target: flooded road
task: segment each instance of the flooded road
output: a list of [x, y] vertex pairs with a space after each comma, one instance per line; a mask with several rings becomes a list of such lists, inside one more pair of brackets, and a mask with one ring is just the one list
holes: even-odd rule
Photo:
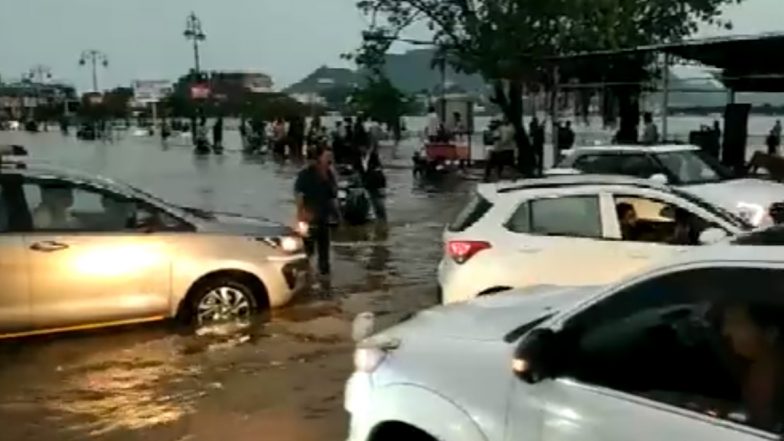
[[[387, 233], [370, 227], [339, 230], [335, 238], [332, 290], [317, 290], [297, 300], [294, 305], [260, 318], [248, 329], [214, 329], [201, 336], [170, 323], [148, 326], [0, 342], [0, 424], [3, 440], [259, 440], [328, 440], [345, 438], [347, 419], [342, 407], [342, 387], [351, 369], [350, 320], [359, 312], [372, 310], [389, 324], [405, 314], [436, 303], [435, 270], [441, 254], [440, 231], [461, 204], [472, 183], [454, 179], [426, 188], [415, 182], [409, 167], [410, 149], [386, 147], [382, 153], [390, 185], [387, 203], [390, 221]], [[242, 156], [235, 133], [227, 133], [228, 152], [222, 157], [196, 158], [184, 141], [163, 146], [157, 138], [125, 137], [113, 143], [86, 143], [51, 133], [0, 132], [0, 144], [15, 143], [26, 145], [33, 159], [123, 180], [177, 203], [271, 218], [289, 224], [294, 214], [292, 184], [299, 166]]]

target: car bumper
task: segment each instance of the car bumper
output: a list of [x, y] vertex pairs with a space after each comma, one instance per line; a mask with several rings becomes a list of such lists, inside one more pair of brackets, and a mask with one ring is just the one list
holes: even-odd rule
[[283, 306], [288, 303], [297, 295], [309, 288], [309, 284], [311, 272], [310, 263], [305, 255], [293, 257], [289, 259], [274, 260], [274, 268], [271, 275], [266, 282], [271, 307], [278, 307]]
[[479, 292], [483, 291], [482, 285], [484, 282], [476, 276], [466, 265], [459, 265], [448, 258], [443, 258], [439, 264], [438, 269], [438, 275], [439, 293], [442, 304], [449, 304], [471, 300], [477, 296]]
[[368, 440], [373, 427], [372, 413], [372, 398], [373, 386], [372, 375], [365, 373], [359, 373], [355, 372], [349, 379], [345, 387], [344, 404], [344, 408], [350, 415], [349, 433], [347, 441], [364, 441]]

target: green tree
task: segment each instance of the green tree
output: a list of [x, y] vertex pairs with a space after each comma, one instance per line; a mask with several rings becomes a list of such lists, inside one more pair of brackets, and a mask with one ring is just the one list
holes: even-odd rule
[[[526, 84], [552, 87], [554, 78], [552, 74], [556, 56], [586, 50], [609, 50], [679, 39], [692, 34], [700, 23], [722, 23], [719, 19], [721, 6], [741, 0], [412, 0], [360, 0], [357, 6], [372, 22], [364, 35], [363, 44], [355, 55], [356, 63], [380, 73], [385, 54], [393, 42], [399, 40], [409, 26], [419, 21], [426, 21], [433, 33], [432, 43], [437, 49], [439, 57], [461, 71], [481, 74], [492, 85], [494, 92], [493, 100], [515, 127], [518, 145], [523, 153], [521, 164], [523, 171], [532, 172], [534, 159], [522, 120], [522, 92]], [[649, 60], [618, 60], [613, 66], [598, 66], [614, 73], [603, 77], [630, 75], [642, 78]], [[633, 97], [640, 92], [633, 88], [618, 94], [627, 98], [628, 110], [634, 120]], [[580, 78], [578, 67], [574, 67], [567, 74]], [[593, 66], [591, 77], [598, 67]]]
[[392, 128], [399, 129], [400, 118], [413, 109], [411, 98], [407, 96], [393, 85], [389, 79], [383, 76], [373, 75], [367, 79], [365, 86], [355, 91], [350, 98], [351, 106], [353, 110], [377, 121], [388, 124]]

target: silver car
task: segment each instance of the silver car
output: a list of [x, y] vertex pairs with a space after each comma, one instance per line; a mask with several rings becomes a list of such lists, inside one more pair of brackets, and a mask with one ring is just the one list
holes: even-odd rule
[[247, 320], [256, 311], [285, 305], [307, 285], [309, 267], [300, 237], [288, 227], [265, 220], [212, 212], [170, 204], [131, 186], [105, 179], [10, 160], [0, 155], [0, 336], [7, 337], [152, 321], [178, 317], [199, 325], [228, 320]]

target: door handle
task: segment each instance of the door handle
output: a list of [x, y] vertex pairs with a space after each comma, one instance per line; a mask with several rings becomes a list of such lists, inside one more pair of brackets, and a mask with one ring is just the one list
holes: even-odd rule
[[635, 253], [636, 252], [630, 252], [632, 253], [628, 253], [628, 256], [633, 259], [648, 259], [650, 256], [644, 253], [639, 252]]
[[31, 250], [41, 252], [54, 252], [64, 250], [70, 247], [66, 244], [54, 241], [44, 241], [42, 242], [37, 242], [31, 245], [30, 248]]
[[519, 252], [528, 254], [532, 254], [537, 253], [541, 251], [539, 248], [527, 247], [522, 247], [518, 249]]

